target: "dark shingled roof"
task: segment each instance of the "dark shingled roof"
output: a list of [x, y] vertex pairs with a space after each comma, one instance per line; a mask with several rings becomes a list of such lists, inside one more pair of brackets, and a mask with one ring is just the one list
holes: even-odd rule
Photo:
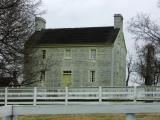
[[27, 43], [30, 41], [36, 41], [36, 44], [101, 44], [110, 43], [114, 43], [115, 40], [118, 34], [120, 29], [114, 29], [114, 27], [88, 27], [84, 28], [72, 28], [54, 29], [43, 29], [45, 30], [35, 32]]

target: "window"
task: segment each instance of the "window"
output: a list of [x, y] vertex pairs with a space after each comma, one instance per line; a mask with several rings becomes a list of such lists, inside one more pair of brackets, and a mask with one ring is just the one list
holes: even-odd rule
[[46, 57], [46, 50], [42, 50], [42, 58], [45, 59]]
[[40, 81], [41, 80], [42, 81], [43, 80], [44, 82], [45, 78], [45, 73], [46, 75], [45, 70], [41, 71]]
[[90, 54], [90, 58], [92, 59], [96, 59], [96, 49], [91, 49]]
[[90, 72], [90, 82], [95, 82], [95, 72], [96, 71], [92, 70]]
[[65, 58], [67, 59], [71, 59], [71, 49], [66, 49], [65, 52]]

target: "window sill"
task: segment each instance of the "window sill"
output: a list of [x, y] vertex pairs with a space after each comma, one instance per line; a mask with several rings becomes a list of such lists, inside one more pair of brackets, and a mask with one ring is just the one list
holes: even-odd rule
[[66, 60], [71, 60], [73, 58], [63, 58]]
[[93, 59], [89, 58], [90, 61], [96, 62], [96, 59]]

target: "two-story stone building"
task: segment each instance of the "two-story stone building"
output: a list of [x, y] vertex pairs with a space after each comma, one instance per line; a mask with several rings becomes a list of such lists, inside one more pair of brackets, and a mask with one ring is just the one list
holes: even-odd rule
[[126, 50], [125, 41], [123, 33], [123, 17], [119, 14], [114, 14], [114, 26], [108, 27], [93, 27], [73, 28], [51, 29], [45, 29], [45, 20], [41, 18], [37, 18], [36, 23], [36, 31], [26, 43], [25, 66], [25, 79], [32, 83], [35, 86], [53, 87], [70, 86], [76, 87], [93, 86], [125, 86], [126, 66], [126, 55], [127, 51]]

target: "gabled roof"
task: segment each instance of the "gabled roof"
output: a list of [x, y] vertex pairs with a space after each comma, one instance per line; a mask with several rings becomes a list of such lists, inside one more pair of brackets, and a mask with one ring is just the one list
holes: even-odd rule
[[33, 41], [31, 42], [36, 41], [36, 44], [110, 44], [114, 43], [115, 40], [118, 34], [120, 29], [114, 29], [114, 27], [87, 27], [85, 28], [72, 28], [54, 29], [46, 29], [39, 31], [37, 31], [34, 33], [26, 44], [31, 43], [29, 42]]

